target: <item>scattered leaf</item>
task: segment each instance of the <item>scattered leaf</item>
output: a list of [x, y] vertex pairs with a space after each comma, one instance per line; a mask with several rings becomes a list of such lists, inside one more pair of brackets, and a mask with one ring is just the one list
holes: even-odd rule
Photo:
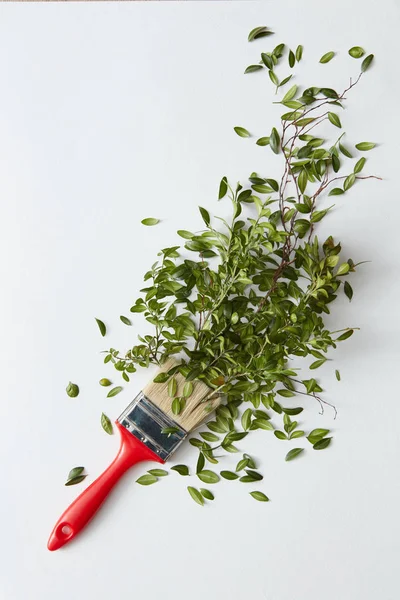
[[136, 482], [140, 484], [145, 486], [153, 484], [157, 482], [159, 480], [153, 475], [149, 474], [145, 474], [137, 479]]
[[132, 323], [129, 318], [126, 317], [122, 315], [121, 314], [120, 319], [125, 325], [131, 326], [132, 324]]
[[111, 422], [109, 418], [103, 413], [102, 412], [101, 419], [101, 425], [103, 429], [107, 434], [112, 435], [113, 433], [113, 427]]
[[142, 220], [141, 223], [146, 226], [154, 226], [158, 224], [159, 223], [159, 219], [150, 217]]
[[376, 144], [371, 142], [363, 142], [356, 144], [355, 148], [356, 147], [359, 151], [368, 151], [372, 149], [376, 146]]
[[335, 55], [335, 52], [331, 51], [330, 51], [326, 53], [321, 57], [319, 62], [323, 64], [325, 64], [331, 61]]
[[66, 392], [69, 397], [74, 398], [78, 396], [79, 394], [79, 387], [78, 385], [71, 382], [70, 381], [66, 388]]
[[292, 448], [287, 454], [285, 458], [285, 461], [291, 461], [304, 451], [304, 449], [302, 448]]
[[253, 491], [249, 493], [252, 497], [258, 501], [264, 502], [268, 502], [269, 500], [269, 499], [265, 494], [260, 491]]
[[365, 53], [364, 49], [359, 46], [355, 46], [351, 48], [350, 48], [348, 52], [350, 56], [357, 59], [362, 57]]
[[99, 328], [100, 332], [103, 337], [106, 335], [106, 327], [104, 323], [99, 319], [95, 318], [96, 321]]
[[250, 137], [250, 134], [248, 130], [242, 127], [238, 126], [234, 127], [234, 130], [238, 136], [245, 138]]
[[107, 397], [113, 397], [120, 393], [123, 389], [123, 387], [119, 386], [117, 386], [113, 388], [108, 392]]
[[201, 505], [204, 505], [204, 502], [202, 494], [195, 488], [191, 486], [188, 486], [187, 489], [190, 495], [195, 502]]
[[189, 469], [187, 466], [187, 465], [180, 464], [172, 467], [171, 466], [171, 470], [173, 470], [177, 472], [181, 475], [184, 476], [188, 476], [189, 474]]

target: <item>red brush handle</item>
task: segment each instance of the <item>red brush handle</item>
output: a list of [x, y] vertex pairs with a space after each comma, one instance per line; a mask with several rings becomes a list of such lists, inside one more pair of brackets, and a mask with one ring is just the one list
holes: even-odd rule
[[148, 448], [118, 422], [115, 422], [121, 434], [121, 443], [119, 451], [115, 459], [110, 465], [87, 489], [82, 492], [60, 517], [51, 534], [48, 543], [48, 549], [52, 551], [56, 550], [74, 538], [85, 526], [99, 508], [109, 493], [125, 471], [135, 464], [142, 461], [152, 461], [163, 462], [163, 460]]

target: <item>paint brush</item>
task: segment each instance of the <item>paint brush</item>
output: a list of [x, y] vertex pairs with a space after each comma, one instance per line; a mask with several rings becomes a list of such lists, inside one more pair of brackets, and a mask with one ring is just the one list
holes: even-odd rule
[[[86, 489], [76, 499], [66, 510], [55, 525], [48, 542], [48, 549], [52, 551], [57, 550], [75, 537], [85, 526], [94, 515], [125, 471], [137, 463], [143, 461], [152, 461], [163, 463], [174, 453], [187, 436], [190, 431], [194, 429], [220, 404], [221, 398], [201, 380], [195, 380], [193, 384], [193, 391], [186, 401], [184, 409], [176, 416], [172, 411], [171, 406], [172, 400], [168, 392], [168, 381], [161, 383], [149, 382], [122, 413], [116, 422], [121, 438], [120, 446], [117, 456], [107, 469]], [[177, 370], [173, 375], [176, 381], [178, 396], [187, 380]], [[174, 359], [169, 359], [158, 372], [168, 372], [180, 364]]]

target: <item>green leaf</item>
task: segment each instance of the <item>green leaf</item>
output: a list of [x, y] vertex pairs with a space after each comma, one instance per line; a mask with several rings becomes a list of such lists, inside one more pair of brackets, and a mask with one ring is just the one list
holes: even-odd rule
[[332, 112], [328, 112], [328, 118], [331, 123], [337, 127], [340, 128], [342, 127], [340, 119], [338, 115], [337, 114]]
[[101, 419], [101, 425], [104, 430], [107, 434], [112, 435], [113, 433], [113, 427], [111, 422], [107, 415], [106, 415], [103, 413], [102, 412]]
[[227, 178], [225, 175], [221, 180], [219, 188], [218, 197], [219, 201], [220, 200], [226, 195], [228, 189], [228, 185]]
[[333, 188], [329, 193], [328, 195], [330, 196], [334, 196], [343, 194], [344, 192], [344, 190], [340, 188]]
[[204, 488], [200, 488], [200, 491], [203, 497], [206, 499], [211, 501], [214, 500], [214, 496], [212, 492], [209, 490]]
[[308, 175], [306, 170], [302, 169], [298, 177], [297, 182], [301, 193], [303, 194], [306, 188], [308, 181]]
[[285, 85], [291, 80], [292, 76], [293, 75], [289, 75], [280, 82], [279, 87], [281, 87]]
[[248, 130], [242, 127], [236, 126], [238, 127], [234, 127], [234, 131], [238, 134], [237, 135], [243, 138], [251, 137], [250, 136], [250, 134]]
[[191, 232], [184, 230], [178, 230], [177, 233], [179, 236], [185, 239], [191, 240], [193, 238], [193, 234]]
[[338, 269], [337, 274], [339, 276], [347, 274], [349, 272], [350, 268], [349, 264], [346, 262], [347, 263], [342, 263]]
[[198, 471], [197, 475], [199, 479], [205, 483], [209, 484], [213, 484], [218, 482], [220, 479], [218, 475], [214, 472], [209, 470], [203, 470], [199, 472]]
[[344, 287], [344, 291], [346, 296], [348, 297], [349, 301], [351, 301], [353, 296], [353, 290], [350, 284], [346, 281], [345, 280]]
[[296, 407], [294, 408], [284, 408], [282, 409], [283, 411], [286, 415], [290, 415], [292, 416], [300, 414], [303, 410], [303, 408], [301, 407]]
[[280, 396], [288, 398], [293, 397], [296, 395], [293, 391], [286, 389], [280, 389], [276, 391]]
[[253, 413], [252, 409], [249, 408], [245, 410], [241, 418], [241, 423], [244, 430], [246, 431], [250, 428], [251, 422], [252, 413]]
[[248, 36], [248, 41], [250, 42], [262, 37], [268, 36], [273, 34], [274, 32], [270, 30], [265, 26], [259, 26], [261, 27], [257, 27], [250, 31], [249, 35]]
[[286, 440], [288, 439], [287, 435], [283, 432], [275, 429], [274, 434], [278, 439], [282, 440]]
[[215, 442], [219, 440], [219, 437], [216, 435], [210, 432], [200, 432], [200, 435], [205, 441], [210, 442]]
[[235, 480], [239, 478], [239, 477], [236, 473], [229, 471], [225, 470], [220, 472], [221, 477], [228, 480]]
[[177, 427], [166, 427], [161, 430], [161, 433], [167, 435], [168, 437], [173, 434], [177, 433], [181, 430]]
[[183, 394], [182, 394], [184, 398], [188, 398], [192, 395], [194, 387], [192, 382], [186, 382], [183, 389]]
[[361, 157], [357, 162], [354, 167], [354, 173], [356, 174], [362, 171], [366, 161], [365, 157]]
[[202, 471], [205, 465], [205, 460], [204, 455], [200, 452], [198, 456], [198, 458], [196, 468], [196, 473], [198, 473]]
[[335, 370], [335, 375], [337, 380], [340, 381], [341, 379], [340, 373], [339, 370]]
[[302, 448], [293, 448], [286, 454], [285, 461], [291, 461], [304, 451], [304, 449]]
[[168, 394], [170, 398], [175, 398], [177, 391], [177, 382], [175, 378], [173, 377], [169, 380], [168, 385]]
[[69, 486], [78, 484], [83, 481], [86, 477], [88, 475], [80, 475], [67, 480], [69, 481], [65, 482], [65, 486]]
[[171, 405], [171, 409], [174, 415], [179, 415], [182, 409], [181, 402], [179, 398], [174, 398]]
[[287, 92], [283, 98], [282, 101], [283, 103], [292, 100], [296, 95], [298, 87], [297, 85], [293, 85]]
[[204, 502], [202, 494], [195, 488], [191, 486], [188, 486], [187, 489], [190, 495], [195, 502], [201, 505], [204, 505]]
[[362, 57], [365, 53], [364, 49], [362, 47], [358, 46], [353, 46], [355, 47], [350, 48], [348, 52], [350, 56], [357, 59]]
[[200, 206], [199, 205], [199, 210], [201, 214], [203, 220], [207, 227], [208, 226], [210, 225], [210, 216], [207, 210], [204, 208]]
[[113, 397], [120, 393], [123, 389], [123, 387], [119, 386], [112, 388], [107, 395], [107, 397]]
[[352, 158], [352, 155], [348, 149], [340, 143], [339, 144], [339, 149], [345, 157]]
[[121, 314], [120, 319], [125, 325], [132, 326], [132, 323], [129, 318], [126, 317], [122, 315]]
[[274, 65], [274, 64], [273, 60], [270, 54], [265, 53], [261, 53], [262, 62], [263, 62], [265, 66], [269, 69], [272, 69]]
[[246, 475], [241, 477], [240, 480], [242, 482], [248, 482], [246, 483], [257, 481], [261, 481], [264, 477], [259, 473], [255, 471], [250, 469], [245, 469]]
[[163, 477], [168, 475], [168, 472], [165, 470], [157, 468], [153, 469], [151, 469], [147, 472], [154, 476], [159, 477]]
[[330, 51], [326, 53], [321, 57], [319, 62], [322, 64], [325, 64], [331, 61], [335, 55], [335, 52], [331, 51]]
[[258, 71], [263, 69], [263, 67], [262, 65], [254, 64], [255, 65], [250, 65], [245, 69], [244, 73], [246, 74]]
[[135, 313], [139, 313], [144, 312], [148, 309], [147, 308], [145, 304], [136, 304], [130, 308], [130, 312]]
[[289, 65], [292, 69], [294, 67], [296, 60], [295, 55], [291, 49], [288, 56], [288, 59]]
[[149, 474], [145, 474], [137, 479], [136, 482], [140, 484], [145, 486], [153, 484], [157, 482], [159, 480], [153, 475]]
[[112, 383], [109, 379], [105, 378], [102, 378], [99, 382], [100, 385], [104, 387], [108, 387], [108, 386], [112, 385]]
[[274, 429], [272, 424], [271, 424], [269, 420], [265, 419], [258, 418], [253, 421], [252, 425], [252, 429], [255, 428], [255, 429], [272, 430]]
[[260, 491], [253, 491], [249, 493], [252, 497], [258, 501], [264, 502], [268, 502], [269, 500], [269, 499], [265, 494]]
[[321, 221], [329, 211], [330, 210], [329, 208], [324, 210], [318, 211], [314, 211], [310, 218], [311, 223], [315, 223]]
[[79, 467], [75, 467], [72, 469], [70, 471], [68, 475], [67, 480], [68, 481], [77, 477], [83, 473], [84, 469], [84, 467], [80, 466]]
[[295, 53], [296, 60], [299, 62], [302, 58], [303, 52], [303, 47], [302, 45], [298, 45], [298, 46]]
[[186, 465], [180, 464], [179, 464], [172, 467], [171, 466], [171, 470], [173, 470], [177, 472], [182, 476], [188, 476], [189, 474], [189, 469]]
[[277, 58], [279, 58], [282, 56], [285, 46], [285, 44], [281, 43], [276, 46], [273, 51], [273, 55]]
[[296, 430], [290, 435], [290, 439], [296, 439], [302, 437], [303, 437], [305, 432], [301, 430]]
[[159, 219], [149, 217], [151, 218], [146, 218], [141, 221], [142, 224], [146, 226], [154, 226], [158, 224], [159, 223]]
[[106, 327], [104, 323], [99, 319], [95, 318], [96, 321], [99, 328], [100, 332], [103, 337], [106, 335]]
[[330, 444], [332, 438], [325, 438], [321, 439], [315, 443], [314, 442], [313, 448], [316, 450], [321, 450], [327, 448]]
[[270, 138], [268, 137], [262, 137], [257, 140], [256, 144], [260, 146], [267, 146], [269, 144], [270, 140]]
[[352, 187], [354, 185], [355, 181], [355, 175], [356, 174], [352, 173], [345, 179], [343, 186], [343, 189], [346, 191]]
[[363, 61], [361, 67], [361, 71], [364, 72], [368, 69], [372, 62], [374, 58], [374, 56], [373, 54], [369, 54]]
[[372, 149], [376, 146], [376, 144], [371, 142], [362, 142], [355, 145], [355, 147], [360, 151], [368, 151]]
[[168, 381], [169, 377], [170, 377], [167, 372], [161, 372], [156, 376], [154, 377], [153, 382], [158, 383], [163, 383], [167, 381]]
[[277, 76], [273, 70], [271, 68], [269, 71], [269, 77], [273, 84], [277, 86], [279, 85], [279, 80]]
[[78, 396], [79, 394], [79, 387], [78, 385], [71, 382], [70, 381], [66, 388], [66, 392], [69, 397], [73, 398]]
[[312, 370], [314, 370], [318, 368], [323, 365], [326, 361], [328, 359], [324, 358], [321, 358], [323, 359], [318, 359], [318, 360], [313, 362], [310, 366], [309, 368]]
[[318, 429], [313, 429], [307, 437], [307, 440], [313, 445], [318, 441], [325, 437], [330, 431], [327, 429], [316, 428]]
[[353, 335], [354, 331], [354, 330], [351, 329], [347, 331], [339, 336], [336, 340], [337, 341], [343, 341], [347, 339]]
[[280, 137], [278, 132], [276, 128], [273, 128], [269, 139], [269, 143], [272, 150], [275, 154], [278, 154], [280, 150]]

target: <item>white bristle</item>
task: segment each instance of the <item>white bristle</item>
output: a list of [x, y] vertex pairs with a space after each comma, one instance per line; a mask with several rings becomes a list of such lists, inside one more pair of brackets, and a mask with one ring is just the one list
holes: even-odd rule
[[[198, 379], [193, 382], [193, 391], [190, 397], [187, 398], [185, 407], [179, 415], [175, 415], [172, 411], [171, 407], [173, 399], [168, 395], [168, 382], [158, 383], [151, 381], [142, 389], [145, 395], [166, 414], [187, 431], [190, 431], [197, 427], [210, 413], [216, 409], [221, 402], [221, 397], [218, 395], [214, 395], [214, 391], [203, 382]], [[177, 372], [174, 376], [177, 383], [177, 396], [182, 395], [183, 388], [186, 382], [185, 378], [181, 374]], [[170, 357], [162, 366], [158, 373], [167, 371], [180, 363], [175, 359]]]

